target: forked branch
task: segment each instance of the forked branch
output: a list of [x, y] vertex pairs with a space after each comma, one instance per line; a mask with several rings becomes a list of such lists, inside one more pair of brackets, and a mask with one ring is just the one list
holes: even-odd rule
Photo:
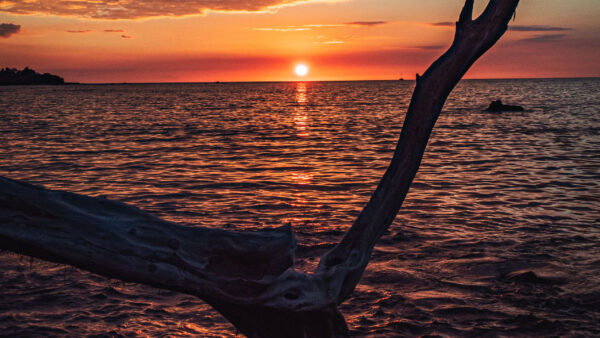
[[518, 0], [491, 0], [482, 14], [476, 19], [472, 20], [473, 0], [467, 0], [462, 10], [457, 24], [454, 41], [449, 50], [433, 63], [418, 80], [407, 113], [402, 130], [392, 161], [371, 198], [341, 242], [322, 258], [316, 273], [335, 277], [341, 284], [335, 302], [340, 303], [347, 298], [355, 287], [368, 263], [373, 248], [376, 242], [391, 224], [399, 211], [419, 167], [432, 129], [450, 92], [475, 61], [489, 49], [503, 35], [518, 4]]
[[245, 334], [254, 337], [335, 336], [348, 334], [345, 324], [336, 306], [351, 294], [368, 264], [373, 247], [395, 218], [417, 172], [433, 127], [449, 94], [471, 65], [503, 36], [519, 0], [491, 0], [482, 14], [476, 19], [472, 19], [474, 0], [467, 0], [457, 21], [454, 41], [449, 50], [433, 63], [417, 82], [392, 161], [368, 203], [341, 242], [324, 256], [314, 274], [301, 273], [293, 269], [295, 242], [290, 227], [249, 233], [240, 233], [200, 228], [189, 228], [161, 220], [131, 206], [102, 199], [49, 190], [0, 177], [0, 248], [71, 265], [106, 276], [196, 295], [211, 304]]

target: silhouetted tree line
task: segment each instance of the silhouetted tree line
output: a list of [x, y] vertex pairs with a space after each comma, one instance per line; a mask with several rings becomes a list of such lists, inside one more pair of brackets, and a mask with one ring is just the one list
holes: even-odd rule
[[19, 70], [15, 68], [4, 68], [0, 70], [0, 85], [26, 85], [47, 84], [56, 85], [60, 84], [64, 84], [64, 79], [58, 76], [48, 73], [41, 74], [27, 67], [26, 66], [23, 70]]

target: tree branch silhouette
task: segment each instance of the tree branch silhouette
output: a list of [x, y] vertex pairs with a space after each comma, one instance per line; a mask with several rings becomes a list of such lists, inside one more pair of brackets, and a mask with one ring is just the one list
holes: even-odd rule
[[491, 0], [479, 18], [472, 19], [473, 0], [467, 0], [460, 14], [453, 43], [450, 48], [418, 78], [393, 159], [370, 200], [339, 244], [324, 255], [314, 273], [303, 273], [293, 269], [295, 240], [290, 226], [255, 232], [235, 232], [203, 228], [189, 228], [159, 219], [134, 207], [109, 200], [50, 190], [5, 178], [0, 178], [0, 248], [74, 266], [105, 276], [195, 295], [212, 305], [246, 335], [252, 337], [297, 337], [340, 336], [349, 334], [344, 320], [337, 308], [354, 290], [367, 265], [376, 242], [392, 223], [402, 205], [420, 165], [429, 137], [448, 95], [475, 61], [497, 42], [505, 32], [519, 0]]

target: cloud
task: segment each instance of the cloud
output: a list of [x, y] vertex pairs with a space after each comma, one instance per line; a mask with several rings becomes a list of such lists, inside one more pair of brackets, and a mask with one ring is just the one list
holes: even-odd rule
[[38, 14], [64, 16], [75, 16], [102, 19], [130, 19], [166, 16], [179, 16], [199, 14], [203, 14], [209, 11], [258, 11], [275, 8], [279, 6], [311, 2], [330, 2], [335, 0], [188, 0], [184, 1], [162, 0], [96, 0], [92, 1], [76, 0], [11, 0], [0, 7], [0, 11], [16, 14]]
[[368, 26], [368, 27], [381, 25], [389, 23], [385, 21], [353, 21], [355, 22], [350, 22], [344, 23], [345, 25], [356, 26]]
[[454, 22], [437, 22], [435, 23], [429, 23], [430, 26], [441, 27], [455, 27], [456, 23]]
[[106, 29], [104, 30], [103, 31], [103, 32], [112, 33], [122, 33], [125, 31], [121, 29]]
[[21, 26], [10, 23], [1, 23], [0, 26], [0, 37], [3, 38], [7, 38], [19, 32], [21, 28]]
[[[147, 55], [139, 57], [128, 56], [124, 59], [116, 58], [107, 58], [103, 60], [80, 60], [70, 63], [65, 63], [63, 58], [56, 60], [56, 72], [75, 81], [90, 82], [117, 82], [132, 81], [141, 82], [164, 81], [202, 81], [229, 80], [274, 80], [278, 77], [269, 77], [272, 70], [275, 74], [279, 70], [283, 70], [282, 76], [291, 75], [289, 56], [265, 55], [242, 55], [220, 54], [208, 56], [166, 55], [159, 56]], [[347, 66], [356, 69], [390, 67], [404, 67], [421, 71], [427, 67], [438, 56], [438, 51], [398, 48], [393, 50], [382, 49], [319, 54], [310, 56], [308, 61], [316, 68], [329, 69], [337, 75], [349, 77]], [[339, 45], [322, 45], [326, 46], [341, 46]]]
[[518, 42], [537, 43], [543, 43], [554, 42], [560, 40], [566, 36], [566, 34], [546, 34], [544, 35], [538, 35], [531, 37], [518, 40]]
[[386, 24], [389, 22], [383, 21], [356, 21], [354, 22], [350, 22], [338, 24], [309, 24], [297, 26], [287, 26], [265, 27], [253, 28], [254, 30], [265, 31], [290, 32], [288, 31], [304, 31], [311, 30], [314, 28], [322, 28], [339, 27], [354, 26], [369, 27]]
[[406, 47], [411, 49], [428, 50], [437, 50], [441, 49], [445, 47], [444, 45], [422, 45], [418, 46], [414, 46]]
[[91, 30], [68, 30], [65, 32], [72, 33], [81, 33], [83, 34], [91, 32]]
[[[541, 32], [564, 31], [569, 31], [573, 30], [572, 28], [564, 27], [551, 26], [541, 25], [510, 25], [508, 29], [512, 31], [533, 32]], [[434, 23], [429, 23], [430, 26], [441, 27], [455, 27], [456, 24], [453, 22], [436, 22]]]
[[130, 39], [133, 37], [131, 36], [125, 35], [121, 35], [121, 38]]
[[263, 31], [273, 31], [280, 32], [299, 31], [307, 31], [311, 29], [308, 27], [292, 26], [288, 26], [286, 27], [272, 27], [254, 28], [254, 30]]
[[547, 26], [539, 25], [531, 25], [527, 26], [521, 25], [516, 25], [514, 26], [509, 26], [509, 30], [516, 31], [537, 32], [558, 31], [569, 31], [573, 30], [572, 28], [562, 27]]

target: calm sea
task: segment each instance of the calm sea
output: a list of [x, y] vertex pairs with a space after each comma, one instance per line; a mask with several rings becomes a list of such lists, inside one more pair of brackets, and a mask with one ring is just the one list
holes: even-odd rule
[[[461, 82], [448, 101], [435, 128], [420, 169], [397, 220], [377, 245], [369, 266], [353, 296], [340, 307], [354, 335], [409, 336], [433, 334], [453, 336], [600, 336], [600, 79], [555, 80], [477, 80]], [[310, 270], [352, 223], [368, 199], [391, 158], [415, 82], [409, 81], [359, 82], [253, 83], [41, 86], [0, 88], [0, 175], [45, 186], [127, 202], [169, 220], [188, 225], [241, 230], [292, 224], [299, 242], [298, 268]], [[71, 268], [5, 252], [0, 254], [0, 336], [110, 335], [137, 336], [235, 336], [236, 329], [203, 302], [194, 297], [108, 279]], [[495, 99], [526, 107], [526, 112], [490, 113], [482, 111]]]

